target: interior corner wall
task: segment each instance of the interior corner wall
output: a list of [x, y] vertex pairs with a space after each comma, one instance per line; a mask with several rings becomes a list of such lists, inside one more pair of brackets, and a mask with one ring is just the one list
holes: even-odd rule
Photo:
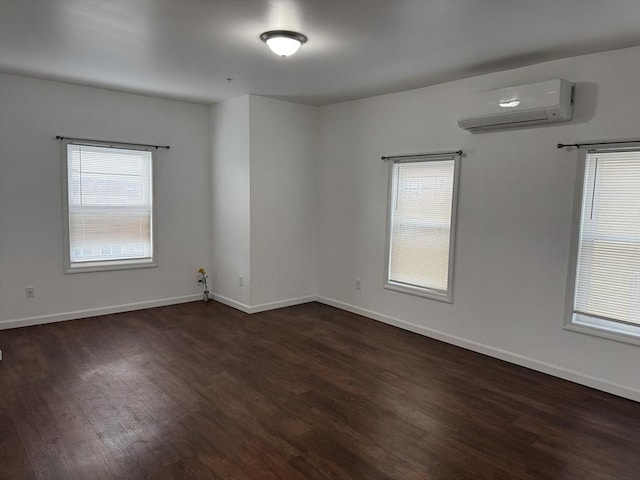
[[254, 312], [309, 301], [315, 299], [316, 199], [315, 155], [317, 148], [317, 108], [252, 95], [215, 104], [210, 109], [212, 168], [213, 267], [211, 272], [214, 298], [246, 312]]
[[317, 108], [253, 95], [250, 97], [251, 191], [251, 306], [290, 303], [299, 303], [315, 296], [316, 188], [316, 162]]
[[[640, 349], [633, 345], [565, 330], [563, 325], [578, 152], [556, 149], [556, 143], [640, 137], [640, 47], [566, 59], [405, 92], [322, 107], [319, 115], [318, 209], [318, 295], [322, 301], [455, 344], [622, 395], [640, 400]], [[384, 289], [387, 188], [388, 167], [379, 159], [383, 155], [463, 149], [465, 154], [461, 164], [454, 274], [454, 303], [449, 304]], [[465, 98], [473, 93], [560, 77], [577, 83], [574, 121], [564, 124], [472, 135], [457, 126], [458, 111]], [[355, 290], [355, 279], [361, 279], [362, 290]]]
[[211, 170], [212, 197], [210, 205], [212, 218], [212, 267], [210, 271], [212, 292], [216, 298], [244, 310], [249, 309], [251, 276], [250, 265], [250, 112], [249, 95], [210, 106]]
[[[18, 76], [2, 74], [0, 78], [0, 328], [76, 318], [196, 299], [200, 296], [196, 278], [197, 267], [208, 266], [210, 259], [210, 206], [208, 109], [204, 106], [106, 90]], [[63, 274], [62, 162], [60, 142], [54, 139], [56, 135], [126, 142], [171, 145], [171, 150], [158, 149], [154, 154], [154, 203], [156, 231], [155, 250], [158, 268]], [[25, 299], [26, 286], [35, 287], [35, 299]]]

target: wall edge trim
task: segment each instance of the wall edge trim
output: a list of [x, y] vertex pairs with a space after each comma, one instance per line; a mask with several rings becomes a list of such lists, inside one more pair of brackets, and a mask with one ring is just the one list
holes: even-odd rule
[[26, 317], [4, 320], [0, 320], [0, 330], [38, 325], [92, 317], [138, 310], [189, 302], [196, 301], [202, 298], [202, 294], [193, 294], [176, 297], [171, 297], [132, 303], [102, 307], [51, 314], [30, 317]]
[[635, 389], [553, 364], [544, 362], [508, 351], [425, 327], [403, 320], [350, 304], [318, 295], [315, 300], [320, 303], [344, 310], [409, 331], [472, 351], [527, 368], [547, 374], [582, 385], [632, 400], [640, 402], [640, 388]]
[[[469, 350], [592, 388], [640, 402], [640, 388], [635, 389], [553, 364], [544, 362], [528, 357], [419, 325], [344, 302], [321, 296], [310, 295], [250, 306], [218, 294], [213, 294], [213, 299], [221, 303], [249, 314], [262, 312], [315, 301], [371, 319]], [[4, 320], [0, 320], [0, 330], [30, 326], [85, 318], [196, 301], [202, 298], [201, 293], [176, 297], [170, 297], [154, 300], [45, 315]]]
[[212, 296], [214, 300], [248, 314], [258, 313], [270, 310], [292, 306], [316, 301], [317, 299], [316, 295], [311, 295], [264, 303], [251, 306], [218, 294], [213, 293]]

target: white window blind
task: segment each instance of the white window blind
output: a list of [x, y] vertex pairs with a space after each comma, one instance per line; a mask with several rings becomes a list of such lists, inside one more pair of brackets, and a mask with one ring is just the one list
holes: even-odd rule
[[447, 300], [451, 297], [452, 231], [454, 215], [454, 188], [456, 177], [456, 159], [450, 157], [445, 159], [430, 159], [406, 162], [394, 162], [392, 167], [389, 231], [387, 287], [397, 287], [401, 290]]
[[574, 298], [574, 321], [583, 319], [599, 321], [598, 325], [607, 325], [605, 321], [640, 326], [640, 150], [629, 151], [595, 151], [587, 154], [585, 166]]
[[69, 270], [94, 266], [122, 265], [151, 262], [153, 257], [152, 212], [152, 152], [144, 150], [137, 150], [107, 146], [83, 145], [68, 143], [67, 148], [67, 174]]

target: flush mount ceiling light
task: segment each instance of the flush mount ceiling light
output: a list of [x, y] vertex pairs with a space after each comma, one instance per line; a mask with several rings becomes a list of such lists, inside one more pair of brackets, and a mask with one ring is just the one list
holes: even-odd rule
[[275, 30], [271, 31], [267, 31], [260, 35], [261, 40], [265, 42], [270, 49], [276, 54], [280, 56], [285, 57], [292, 55], [297, 52], [300, 48], [307, 40], [306, 36], [297, 32], [282, 30]]

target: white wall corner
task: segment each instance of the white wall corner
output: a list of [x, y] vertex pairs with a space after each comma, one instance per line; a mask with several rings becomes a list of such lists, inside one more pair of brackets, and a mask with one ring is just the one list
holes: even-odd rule
[[243, 303], [237, 301], [219, 294], [213, 293], [213, 298], [214, 300], [248, 314], [252, 314], [292, 306], [308, 303], [316, 301], [317, 297], [313, 295], [270, 302], [256, 305], [250, 305]]

